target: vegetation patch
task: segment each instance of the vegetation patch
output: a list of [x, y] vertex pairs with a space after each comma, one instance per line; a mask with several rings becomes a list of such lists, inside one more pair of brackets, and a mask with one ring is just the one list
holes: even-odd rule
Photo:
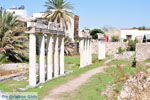
[[[96, 62], [91, 65], [84, 68], [79, 69], [79, 62], [80, 64], [79, 59], [80, 61], [79, 56], [80, 55], [75, 55], [77, 56], [66, 56], [65, 59], [65, 70], [74, 70], [74, 72], [69, 74], [62, 77], [57, 78], [46, 82], [47, 83], [41, 84], [41, 85], [37, 87], [32, 89], [29, 89], [25, 92], [37, 92], [39, 96], [39, 99], [41, 99], [48, 94], [48, 92], [54, 88], [55, 88], [60, 85], [65, 83], [74, 78], [85, 72], [97, 67], [101, 65], [105, 61], [100, 61], [96, 60], [98, 61]], [[28, 84], [28, 80], [18, 81], [20, 82], [10, 79], [9, 80], [2, 82], [0, 82], [0, 90], [7, 92], [10, 92], [16, 90], [14, 91], [18, 91], [18, 88], [25, 88]], [[97, 55], [93, 55], [93, 60], [96, 59], [97, 59]], [[27, 76], [28, 78], [28, 75]], [[13, 85], [15, 86], [12, 86]], [[13, 87], [10, 87], [11, 86]]]
[[[110, 67], [106, 68], [104, 73], [101, 73], [94, 76], [85, 84], [81, 86], [78, 90], [77, 89], [72, 97], [72, 95], [70, 96], [64, 97], [68, 100], [111, 100], [116, 100], [123, 86], [125, 81], [130, 77], [136, 73], [142, 70], [145, 70], [149, 68], [147, 67], [142, 66], [134, 68], [130, 66], [129, 61], [125, 61], [119, 60], [117, 61], [113, 61], [108, 64], [112, 64], [116, 66], [118, 65], [116, 64], [123, 64], [122, 66], [118, 67]], [[112, 89], [112, 93], [111, 91]]]

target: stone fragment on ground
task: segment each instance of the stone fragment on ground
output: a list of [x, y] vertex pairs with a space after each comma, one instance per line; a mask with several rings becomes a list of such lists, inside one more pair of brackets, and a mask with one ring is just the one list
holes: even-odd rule
[[24, 76], [17, 76], [19, 77], [14, 77], [13, 80], [20, 81], [26, 80], [28, 78]]
[[112, 85], [113, 86], [109, 86], [103, 91], [102, 91], [101, 95], [103, 96], [111, 99], [115, 97], [117, 94], [116, 94], [114, 86]]
[[[119, 97], [118, 95], [118, 100], [149, 100], [150, 96], [150, 95], [144, 95], [144, 96], [143, 98], [143, 94], [146, 94], [146, 90], [145, 92], [146, 89], [150, 90], [150, 78], [148, 77], [148, 73], [146, 72], [140, 72], [138, 73], [134, 76], [128, 79], [125, 83], [121, 91]], [[147, 98], [149, 99], [146, 99]]]
[[124, 60], [129, 59], [135, 55], [135, 52], [126, 52], [122, 53], [114, 54], [113, 59], [116, 60]]

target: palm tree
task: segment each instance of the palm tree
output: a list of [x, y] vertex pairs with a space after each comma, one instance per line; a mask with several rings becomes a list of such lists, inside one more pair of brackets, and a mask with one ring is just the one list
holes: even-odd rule
[[26, 37], [24, 33], [23, 35], [22, 26], [22, 22], [18, 21], [16, 16], [12, 16], [14, 15], [11, 13], [9, 13], [5, 11], [0, 11], [0, 61], [1, 61], [7, 58], [7, 60], [15, 62], [20, 62], [24, 60], [28, 60], [27, 59], [25, 56], [25, 55], [27, 52], [26, 47], [27, 49], [26, 43], [25, 43], [27, 39], [27, 35]]
[[64, 0], [49, 0], [47, 1], [45, 6], [47, 7], [47, 11], [45, 16], [46, 18], [47, 19], [51, 22], [56, 22], [60, 24], [61, 26], [62, 27], [66, 29], [67, 31], [68, 27], [68, 24], [72, 24], [71, 23], [70, 19], [73, 18], [73, 13], [70, 11], [69, 10], [73, 9], [73, 7], [71, 3]]
[[64, 40], [64, 52], [66, 56], [70, 56], [73, 55], [74, 47], [75, 46], [71, 41], [71, 40], [67, 35]]

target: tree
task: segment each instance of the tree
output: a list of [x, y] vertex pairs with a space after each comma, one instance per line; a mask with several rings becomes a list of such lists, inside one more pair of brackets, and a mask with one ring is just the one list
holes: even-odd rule
[[25, 43], [27, 39], [27, 35], [26, 37], [24, 33], [23, 35], [22, 25], [24, 24], [22, 22], [18, 21], [16, 16], [12, 16], [14, 15], [11, 13], [9, 13], [5, 11], [0, 11], [0, 61], [5, 60], [3, 59], [8, 60], [14, 62], [22, 62], [24, 60], [28, 60], [25, 56], [25, 55], [27, 52], [26, 47], [27, 49], [26, 43]]
[[93, 39], [97, 39], [98, 37], [97, 33], [101, 33], [104, 34], [104, 32], [100, 29], [94, 29], [90, 31], [90, 35], [91, 35]]
[[71, 18], [73, 18], [73, 13], [70, 11], [69, 10], [73, 9], [73, 7], [71, 3], [64, 0], [48, 0], [45, 5], [47, 8], [47, 10], [45, 18], [49, 20], [51, 22], [56, 22], [60, 24], [63, 28], [68, 29], [68, 24], [71, 24]]
[[137, 28], [140, 30], [144, 30], [148, 29], [144, 26]]
[[74, 49], [74, 45], [71, 41], [71, 40], [67, 35], [64, 40], [64, 51], [65, 55], [70, 56], [73, 54]]

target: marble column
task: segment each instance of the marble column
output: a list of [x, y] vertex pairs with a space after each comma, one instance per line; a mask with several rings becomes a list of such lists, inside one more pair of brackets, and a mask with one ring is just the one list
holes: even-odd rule
[[29, 37], [29, 66], [30, 64], [29, 71], [29, 86], [33, 87], [36, 86], [36, 38], [35, 34], [30, 34]]
[[80, 44], [80, 68], [84, 67], [84, 39], [81, 39], [80, 42], [79, 46]]
[[59, 44], [58, 37], [56, 36], [54, 36], [54, 40], [55, 38], [54, 43], [54, 77], [58, 77], [59, 75], [59, 54], [58, 45], [59, 45], [58, 42]]
[[99, 48], [98, 53], [98, 59], [101, 60], [106, 58], [105, 43], [105, 42], [101, 40], [99, 40], [98, 45], [98, 50]]
[[87, 64], [87, 39], [84, 39], [84, 53], [83, 51], [84, 55], [84, 68]]
[[48, 49], [47, 52], [47, 78], [48, 80], [52, 79], [53, 75], [52, 76], [53, 72], [53, 37], [52, 36], [48, 36], [47, 41], [48, 48], [46, 49]]
[[89, 51], [90, 49], [89, 53], [90, 53], [89, 59], [90, 59], [89, 63], [92, 64], [92, 39], [90, 39], [89, 46]]
[[60, 53], [59, 58], [60, 56], [59, 60], [60, 58], [60, 75], [63, 75], [64, 73], [64, 37], [62, 35], [60, 38]]
[[88, 52], [87, 57], [88, 55], [87, 60], [87, 64], [90, 65], [90, 39], [88, 39], [87, 50]]
[[40, 36], [39, 37], [40, 46], [39, 49], [39, 75], [40, 73], [39, 77], [40, 83], [44, 83], [45, 81], [45, 74], [46, 76], [45, 71], [45, 37], [46, 36], [42, 35]]

